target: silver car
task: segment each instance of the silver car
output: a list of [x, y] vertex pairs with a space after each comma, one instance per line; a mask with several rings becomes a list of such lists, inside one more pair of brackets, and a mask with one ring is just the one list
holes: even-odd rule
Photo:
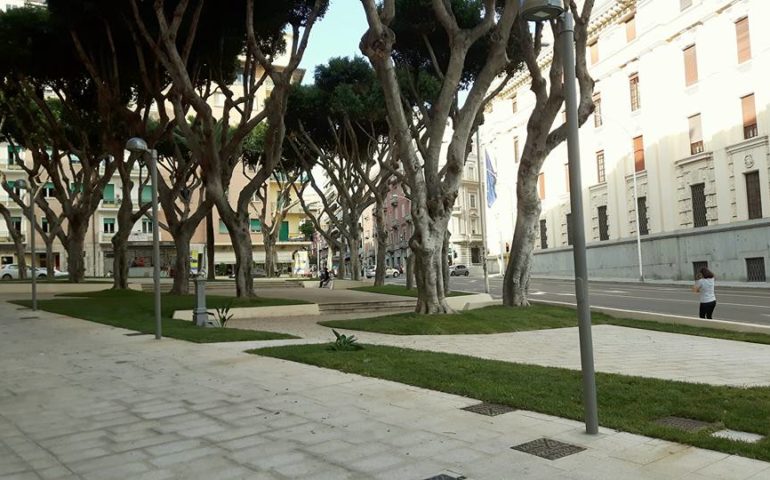
[[[1, 267], [0, 270], [0, 279], [5, 280], [12, 280], [19, 279], [19, 268], [17, 264], [8, 264]], [[36, 267], [36, 278], [43, 279], [47, 278], [47, 269], [43, 267]], [[54, 278], [64, 278], [68, 276], [68, 273], [54, 269]], [[27, 266], [27, 278], [30, 278], [31, 267]]]

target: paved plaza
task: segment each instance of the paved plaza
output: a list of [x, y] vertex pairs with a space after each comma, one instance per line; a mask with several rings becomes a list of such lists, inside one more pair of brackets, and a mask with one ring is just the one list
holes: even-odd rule
[[[247, 348], [330, 339], [327, 329], [315, 325], [312, 317], [275, 320], [250, 326], [303, 334], [305, 339], [201, 345], [169, 339], [158, 341], [146, 335], [43, 312], [31, 312], [0, 301], [0, 479], [230, 479], [426, 479], [442, 474], [470, 479], [613, 480], [623, 479], [700, 480], [733, 479], [770, 479], [768, 463], [605, 429], [595, 436], [584, 435], [582, 423], [525, 411], [488, 417], [460, 410], [477, 400], [244, 353]], [[691, 377], [717, 384], [769, 384], [770, 376], [755, 376], [753, 362], [768, 364], [770, 347], [612, 327], [595, 328], [598, 370], [630, 373], [667, 378]], [[576, 332], [562, 330], [483, 336], [423, 337], [402, 337], [357, 333], [363, 341], [468, 353], [471, 345], [480, 356], [521, 362], [528, 348], [541, 350], [534, 362], [565, 367], [578, 360]], [[544, 460], [509, 447], [544, 437], [585, 447], [582, 452], [556, 460]], [[709, 353], [720, 353], [724, 368], [698, 368]]]

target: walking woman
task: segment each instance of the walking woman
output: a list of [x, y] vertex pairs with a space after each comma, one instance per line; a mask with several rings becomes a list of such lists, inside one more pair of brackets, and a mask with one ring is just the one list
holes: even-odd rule
[[699, 314], [700, 318], [712, 319], [712, 315], [716, 305], [715, 284], [714, 274], [707, 268], [704, 267], [700, 269], [698, 277], [693, 287], [693, 291], [699, 294], [700, 301]]

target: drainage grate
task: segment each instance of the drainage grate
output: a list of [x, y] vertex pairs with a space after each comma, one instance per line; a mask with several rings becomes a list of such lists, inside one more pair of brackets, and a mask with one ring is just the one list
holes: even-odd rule
[[504, 405], [483, 402], [481, 403], [461, 408], [464, 410], [475, 413], [488, 416], [495, 416], [506, 413], [510, 412], [515, 411], [515, 409]]
[[459, 476], [453, 476], [445, 474], [440, 474], [435, 476], [424, 479], [426, 480], [465, 480], [466, 478], [467, 477], [461, 475]]
[[126, 336], [137, 336], [148, 335], [152, 335], [151, 333], [135, 332], [133, 333], [123, 334]]
[[541, 457], [550, 460], [554, 460], [574, 454], [585, 450], [585, 448], [578, 446], [561, 442], [546, 438], [542, 438], [519, 445], [510, 448]]
[[26, 316], [24, 317], [20, 317], [21, 320], [27, 320], [38, 319], [41, 317], [35, 316]]
[[711, 423], [706, 422], [680, 417], [671, 416], [658, 419], [654, 423], [688, 432], [696, 432], [715, 426]]
[[130, 363], [130, 361], [128, 360], [121, 360], [114, 362], [117, 364], [123, 364]]

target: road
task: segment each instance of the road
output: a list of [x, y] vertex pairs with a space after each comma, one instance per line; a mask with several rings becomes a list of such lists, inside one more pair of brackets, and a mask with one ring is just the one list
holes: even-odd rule
[[[689, 285], [674, 285], [604, 282], [589, 282], [589, 297], [592, 305], [597, 306], [676, 315], [697, 316], [698, 306], [698, 296], [690, 290]], [[717, 305], [714, 315], [714, 319], [770, 325], [770, 294], [766, 289], [756, 288], [721, 287], [716, 283]], [[548, 279], [533, 279], [530, 286], [530, 298], [562, 302], [575, 304], [574, 282], [568, 280]], [[451, 277], [452, 290], [484, 292], [484, 277]], [[490, 277], [490, 293], [496, 298], [501, 298], [502, 277]], [[389, 283], [404, 284], [404, 278], [387, 279]]]

